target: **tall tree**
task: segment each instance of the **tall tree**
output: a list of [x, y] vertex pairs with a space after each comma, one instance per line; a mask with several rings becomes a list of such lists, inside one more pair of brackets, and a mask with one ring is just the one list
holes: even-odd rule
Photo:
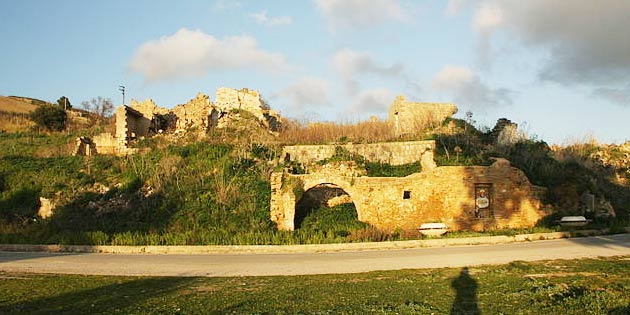
[[65, 96], [61, 96], [57, 101], [57, 103], [61, 108], [66, 109], [71, 109], [72, 107], [70, 100]]
[[89, 101], [83, 101], [81, 104], [83, 108], [87, 111], [89, 111], [98, 115], [102, 118], [106, 118], [111, 116], [113, 114], [113, 110], [114, 106], [112, 100], [108, 98], [99, 97], [93, 98]]

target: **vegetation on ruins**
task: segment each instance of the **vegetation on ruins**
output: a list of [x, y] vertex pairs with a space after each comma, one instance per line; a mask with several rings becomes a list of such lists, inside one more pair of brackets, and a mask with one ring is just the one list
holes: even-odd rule
[[[431, 138], [436, 141], [435, 158], [438, 165], [490, 165], [495, 157], [503, 157], [525, 172], [532, 183], [549, 188], [546, 198], [559, 212], [529, 231], [546, 231], [558, 229], [552, 223], [558, 216], [580, 210], [575, 201], [587, 192], [610, 202], [617, 214], [616, 219], [596, 219], [596, 226], [617, 229], [627, 224], [630, 211], [629, 166], [625, 161], [627, 153], [613, 146], [602, 146], [595, 143], [576, 144], [562, 148], [551, 148], [543, 141], [522, 136], [508, 120], [502, 120], [493, 130], [481, 131], [475, 127], [471, 114], [465, 120], [448, 119], [439, 127], [395, 136], [385, 122], [375, 119], [355, 124], [318, 123], [309, 125], [285, 120], [276, 136], [257, 123], [247, 123], [255, 117], [244, 112], [233, 125], [220, 129], [211, 129], [205, 134], [194, 132], [158, 135], [137, 140], [132, 145], [140, 152], [122, 157], [103, 155], [71, 157], [76, 137], [96, 135], [104, 130], [102, 125], [69, 128], [63, 132], [32, 131], [17, 133], [0, 132], [0, 243], [91, 244], [97, 245], [192, 244], [294, 244], [394, 240], [420, 237], [399, 232], [387, 234], [359, 221], [353, 203], [310, 209], [295, 232], [278, 231], [269, 216], [270, 173], [284, 169], [291, 173], [304, 173], [306, 166], [293, 161], [279, 161], [282, 145], [301, 143], [369, 143], [393, 140], [417, 140]], [[385, 163], [372, 162], [339, 146], [335, 155], [324, 162], [354, 161], [372, 177], [402, 177], [420, 171], [420, 163], [393, 166]], [[54, 215], [43, 220], [37, 213], [41, 197], [55, 204]], [[301, 185], [295, 184], [288, 188], [301, 195]], [[494, 234], [514, 234], [515, 230], [490, 232]]]

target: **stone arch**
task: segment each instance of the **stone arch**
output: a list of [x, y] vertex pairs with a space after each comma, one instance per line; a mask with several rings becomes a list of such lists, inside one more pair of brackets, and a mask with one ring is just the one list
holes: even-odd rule
[[354, 205], [355, 210], [357, 213], [357, 219], [359, 216], [359, 212], [356, 204], [349, 191], [334, 183], [326, 182], [315, 184], [313, 183], [305, 185], [303, 194], [295, 203], [293, 224], [295, 229], [300, 229], [303, 220], [314, 211], [322, 207], [333, 207], [338, 205], [350, 203]]

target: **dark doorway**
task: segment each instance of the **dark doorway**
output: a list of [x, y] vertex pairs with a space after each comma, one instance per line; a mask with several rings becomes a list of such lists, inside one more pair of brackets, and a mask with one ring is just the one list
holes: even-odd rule
[[[345, 191], [336, 185], [328, 183], [324, 183], [316, 186], [304, 192], [301, 199], [296, 203], [295, 216], [295, 228], [299, 229], [307, 216], [313, 215], [316, 210], [323, 208], [330, 208], [345, 204], [350, 204], [354, 208], [353, 202]], [[356, 219], [356, 210], [353, 209], [355, 217]]]

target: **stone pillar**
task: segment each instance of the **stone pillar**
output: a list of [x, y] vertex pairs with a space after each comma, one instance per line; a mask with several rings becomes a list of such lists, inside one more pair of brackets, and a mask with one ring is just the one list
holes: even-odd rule
[[429, 171], [435, 169], [437, 166], [434, 160], [433, 150], [433, 146], [427, 145], [427, 149], [422, 153], [420, 161], [421, 163], [422, 171]]

